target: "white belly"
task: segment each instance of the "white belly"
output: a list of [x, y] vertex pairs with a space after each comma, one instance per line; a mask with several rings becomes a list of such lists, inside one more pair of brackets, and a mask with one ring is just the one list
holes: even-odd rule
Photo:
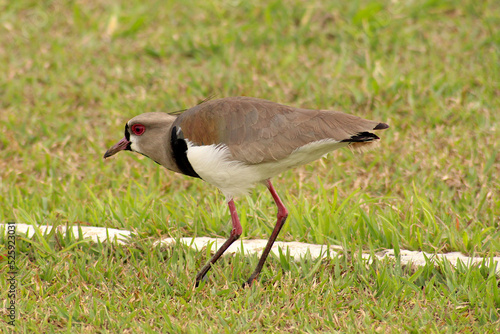
[[286, 158], [276, 161], [267, 162], [256, 164], [249, 164], [239, 161], [234, 160], [227, 146], [221, 144], [215, 145], [195, 146], [188, 142], [188, 146], [187, 157], [193, 168], [200, 177], [207, 182], [214, 185], [219, 188], [228, 199], [238, 195], [247, 194], [256, 184], [279, 174], [287, 170], [298, 166], [303, 165], [318, 159], [329, 152], [348, 145], [349, 144], [328, 139], [311, 143], [301, 147], [296, 150]]

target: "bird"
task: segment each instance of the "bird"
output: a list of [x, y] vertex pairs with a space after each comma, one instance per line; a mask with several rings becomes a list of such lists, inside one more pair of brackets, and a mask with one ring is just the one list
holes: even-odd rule
[[235, 197], [246, 195], [258, 184], [264, 184], [268, 189], [277, 207], [277, 221], [255, 269], [243, 286], [250, 286], [258, 277], [273, 245], [288, 216], [288, 211], [271, 183], [271, 178], [289, 169], [312, 162], [337, 149], [345, 147], [361, 150], [377, 142], [380, 138], [371, 131], [390, 128], [386, 123], [369, 120], [338, 111], [297, 108], [253, 97], [238, 96], [207, 100], [181, 113], [171, 113], [159, 111], [140, 114], [132, 118], [125, 124], [124, 137], [104, 153], [104, 160], [121, 151], [131, 151], [144, 155], [168, 170], [202, 180], [218, 188], [225, 197], [231, 218], [232, 228], [228, 238], [197, 274], [195, 283], [197, 287], [205, 278], [207, 273], [221, 256], [242, 234], [242, 228], [234, 201]]

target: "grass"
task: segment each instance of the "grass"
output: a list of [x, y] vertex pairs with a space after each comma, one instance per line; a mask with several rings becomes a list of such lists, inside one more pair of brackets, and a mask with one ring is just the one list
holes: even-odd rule
[[[500, 326], [499, 281], [490, 262], [475, 268], [441, 266], [402, 267], [389, 262], [364, 263], [358, 254], [391, 247], [434, 252], [460, 251], [464, 254], [487, 257], [500, 255], [500, 45], [500, 5], [495, 1], [356, 1], [352, 2], [290, 1], [153, 2], [133, 1], [19, 1], [0, 1], [0, 139], [0, 222], [59, 225], [76, 224], [130, 229], [137, 233], [128, 246], [87, 243], [76, 236], [51, 235], [17, 239], [18, 291], [17, 332], [394, 332], [496, 332]], [[343, 245], [348, 251], [343, 257], [327, 260], [302, 259], [297, 264], [284, 254], [270, 258], [257, 285], [244, 291], [238, 287], [258, 262], [258, 257], [225, 257], [214, 269], [205, 285], [193, 288], [194, 276], [210, 255], [179, 246], [163, 249], [152, 245], [162, 236], [228, 236], [229, 216], [223, 197], [206, 183], [168, 172], [141, 156], [123, 153], [104, 163], [102, 153], [121, 137], [125, 121], [141, 112], [182, 110], [215, 93], [218, 97], [240, 95], [254, 96], [302, 107], [335, 109], [390, 123], [378, 149], [360, 155], [338, 150], [325, 159], [283, 174], [274, 183], [291, 213], [279, 239]], [[275, 209], [270, 196], [260, 187], [251, 195], [236, 202], [242, 220], [244, 238], [268, 238], [275, 221]], [[7, 300], [7, 282], [0, 281], [0, 300]], [[7, 261], [0, 261], [0, 272], [8, 271]], [[7, 253], [5, 237], [0, 244], [1, 253]], [[1, 331], [13, 329], [4, 322], [0, 322]]]

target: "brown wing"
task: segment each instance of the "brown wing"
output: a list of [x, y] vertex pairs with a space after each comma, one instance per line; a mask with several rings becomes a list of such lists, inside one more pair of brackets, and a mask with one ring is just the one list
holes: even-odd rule
[[233, 97], [209, 101], [194, 107], [181, 114], [175, 122], [173, 126], [180, 126], [184, 134], [185, 138], [198, 145], [208, 145], [222, 143], [226, 144], [235, 159], [252, 164], [283, 159], [289, 155], [298, 148], [312, 142], [324, 139], [333, 139], [339, 141], [347, 141], [358, 134], [376, 129], [387, 128], [385, 124], [334, 111], [299, 109], [256, 98], [244, 97]]

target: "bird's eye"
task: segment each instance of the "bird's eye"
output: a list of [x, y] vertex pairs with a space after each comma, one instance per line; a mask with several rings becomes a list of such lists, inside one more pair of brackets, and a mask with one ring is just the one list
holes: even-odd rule
[[141, 124], [134, 124], [131, 128], [132, 132], [136, 135], [138, 136], [142, 135], [145, 131], [145, 126]]

